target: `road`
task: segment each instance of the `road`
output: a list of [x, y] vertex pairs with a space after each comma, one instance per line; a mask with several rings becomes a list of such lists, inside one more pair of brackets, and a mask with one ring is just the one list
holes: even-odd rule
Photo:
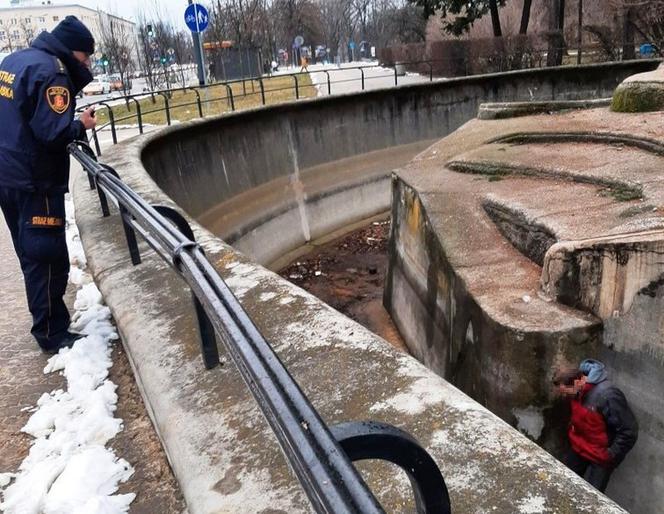
[[[308, 68], [312, 82], [316, 85], [320, 96], [360, 92], [358, 91], [395, 87], [395, 78], [394, 69], [378, 66], [377, 62], [364, 63], [353, 62], [343, 64], [339, 67], [333, 64], [323, 65], [324, 64], [310, 65]], [[414, 84], [429, 81], [429, 77], [413, 73], [407, 73], [406, 75], [397, 76], [396, 85]], [[300, 68], [292, 68], [281, 72], [290, 73], [297, 72]], [[328, 93], [328, 73], [330, 82]], [[362, 79], [362, 74], [364, 74], [364, 85]]]
[[[111, 100], [125, 94], [121, 91], [117, 91], [109, 94], [84, 96], [83, 98], [77, 98], [77, 106], [80, 107], [88, 105], [97, 102]], [[146, 78], [134, 78], [132, 81], [132, 87], [128, 94], [138, 94], [148, 89], [148, 84]], [[198, 81], [195, 68], [191, 69], [185, 70], [185, 82], [189, 85], [197, 85]], [[172, 87], [182, 87], [179, 82]]]

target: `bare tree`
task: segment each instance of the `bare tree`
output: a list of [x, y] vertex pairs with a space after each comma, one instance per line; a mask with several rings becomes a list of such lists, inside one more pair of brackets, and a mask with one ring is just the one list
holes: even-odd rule
[[610, 0], [613, 6], [622, 17], [623, 23], [622, 41], [623, 53], [623, 58], [632, 58], [634, 51], [634, 38], [637, 34], [643, 41], [653, 44], [657, 55], [664, 56], [664, 0]]
[[125, 23], [121, 23], [115, 16], [100, 12], [101, 49], [109, 62], [109, 71], [116, 71], [119, 75], [125, 95], [129, 92], [129, 74], [131, 70], [131, 58], [133, 38], [133, 34], [128, 33], [127, 27]]
[[565, 0], [552, 0], [549, 9], [549, 32], [547, 35], [549, 41], [547, 55], [547, 66], [557, 66], [562, 64], [563, 55], [565, 51], [564, 24], [565, 20]]
[[35, 33], [35, 29], [32, 24], [22, 17], [19, 21], [19, 28], [21, 36], [22, 46], [29, 47], [34, 40], [36, 35]]

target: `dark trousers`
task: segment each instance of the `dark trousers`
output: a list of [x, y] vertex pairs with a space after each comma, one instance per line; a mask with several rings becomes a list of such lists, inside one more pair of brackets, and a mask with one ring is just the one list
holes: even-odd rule
[[608, 484], [609, 480], [614, 468], [606, 468], [591, 462], [585, 459], [570, 449], [565, 456], [564, 464], [600, 491], [604, 492]]
[[27, 192], [0, 186], [0, 205], [11, 234], [14, 247], [23, 273], [29, 308], [33, 321], [31, 332], [41, 347], [47, 351], [57, 345], [66, 334], [70, 321], [70, 316], [63, 299], [66, 288], [69, 270], [69, 261], [66, 243], [65, 230], [64, 193]]

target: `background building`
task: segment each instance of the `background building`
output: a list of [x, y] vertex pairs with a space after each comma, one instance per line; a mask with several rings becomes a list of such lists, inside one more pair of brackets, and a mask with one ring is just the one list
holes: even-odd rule
[[129, 59], [137, 63], [136, 52], [136, 28], [134, 23], [126, 19], [109, 14], [100, 10], [95, 10], [75, 4], [55, 4], [50, 1], [11, 0], [9, 7], [0, 7], [0, 53], [14, 51], [28, 47], [35, 38], [44, 30], [49, 31], [68, 15], [74, 15], [90, 29], [97, 43], [97, 47], [100, 53], [105, 53], [104, 45], [109, 39], [129, 42]]

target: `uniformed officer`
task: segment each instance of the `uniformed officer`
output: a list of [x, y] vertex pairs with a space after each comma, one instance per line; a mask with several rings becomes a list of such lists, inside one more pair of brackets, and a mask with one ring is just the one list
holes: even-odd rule
[[69, 158], [66, 146], [72, 141], [85, 138], [85, 131], [95, 127], [94, 109], [89, 108], [75, 121], [75, 95], [91, 81], [90, 56], [94, 51], [94, 38], [88, 29], [74, 16], [68, 16], [50, 32], [42, 32], [27, 49], [13, 53], [4, 59], [0, 66], [0, 206], [9, 229], [24, 277], [29, 308], [33, 318], [32, 334], [44, 352], [56, 352], [61, 348], [71, 346], [79, 336], [68, 331], [70, 316], [63, 300], [68, 277], [69, 263], [65, 235], [64, 193], [68, 190]]

